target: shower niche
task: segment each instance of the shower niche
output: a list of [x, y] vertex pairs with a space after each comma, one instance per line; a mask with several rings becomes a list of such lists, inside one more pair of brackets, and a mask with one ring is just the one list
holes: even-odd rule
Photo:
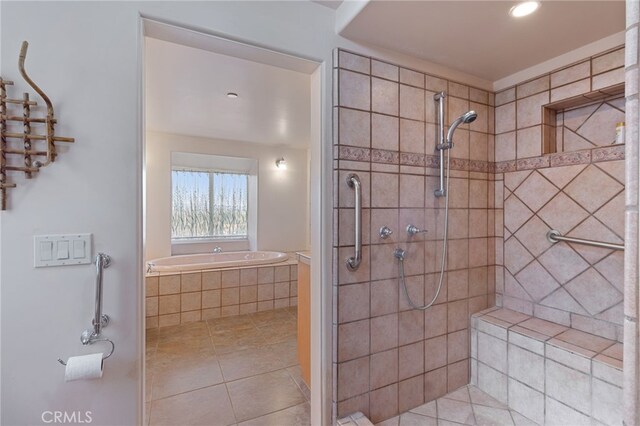
[[612, 146], [616, 145], [616, 125], [625, 121], [625, 110], [624, 83], [614, 85], [542, 106], [542, 154], [565, 153]]

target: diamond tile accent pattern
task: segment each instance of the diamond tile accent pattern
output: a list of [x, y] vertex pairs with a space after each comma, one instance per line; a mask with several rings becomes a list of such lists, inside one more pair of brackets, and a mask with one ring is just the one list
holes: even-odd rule
[[553, 228], [567, 236], [618, 243], [622, 243], [624, 235], [624, 186], [619, 180], [624, 172], [624, 161], [619, 160], [598, 164], [558, 167], [535, 170], [526, 176], [523, 172], [505, 173], [504, 180], [510, 183], [513, 191], [504, 202], [504, 265], [510, 276], [503, 288], [496, 286], [496, 292], [503, 295], [502, 302], [505, 307], [579, 329], [614, 340], [622, 338], [622, 315], [623, 261], [610, 250], [563, 242], [554, 244], [547, 240], [546, 233]]
[[510, 408], [474, 386], [467, 385], [436, 400], [425, 404], [380, 423], [375, 426], [403, 426], [407, 425], [424, 426], [449, 425], [480, 425], [502, 426], [535, 425], [536, 423], [525, 417], [520, 413]]

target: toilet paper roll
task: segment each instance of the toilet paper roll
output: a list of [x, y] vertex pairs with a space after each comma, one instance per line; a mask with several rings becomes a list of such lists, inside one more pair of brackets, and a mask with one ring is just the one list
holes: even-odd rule
[[101, 378], [103, 373], [103, 353], [96, 353], [87, 355], [71, 357], [68, 359], [65, 371], [65, 381], [69, 381], [87, 379], [94, 379]]

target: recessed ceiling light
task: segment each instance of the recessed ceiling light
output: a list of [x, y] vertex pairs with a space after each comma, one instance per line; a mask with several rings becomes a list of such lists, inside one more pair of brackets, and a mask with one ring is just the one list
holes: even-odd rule
[[518, 4], [514, 6], [510, 9], [509, 14], [513, 17], [518, 18], [526, 16], [531, 14], [537, 10], [541, 5], [539, 1], [526, 1]]
[[232, 98], [233, 99], [238, 98], [238, 94], [233, 92], [228, 92], [227, 95], [228, 98]]

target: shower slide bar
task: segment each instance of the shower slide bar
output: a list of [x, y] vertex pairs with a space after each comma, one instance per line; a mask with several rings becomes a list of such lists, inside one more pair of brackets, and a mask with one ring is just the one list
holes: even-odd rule
[[605, 242], [596, 241], [570, 237], [566, 237], [561, 235], [559, 231], [555, 230], [551, 230], [547, 232], [547, 238], [551, 243], [555, 243], [563, 241], [566, 242], [587, 245], [602, 248], [616, 250], [624, 250], [624, 245]]
[[358, 270], [362, 257], [362, 241], [361, 237], [362, 233], [362, 217], [361, 182], [357, 174], [349, 174], [347, 177], [346, 182], [349, 187], [354, 189], [355, 195], [354, 207], [355, 213], [354, 225], [355, 231], [355, 236], [354, 240], [355, 244], [355, 252], [353, 257], [349, 257], [346, 261], [347, 268], [352, 271]]

